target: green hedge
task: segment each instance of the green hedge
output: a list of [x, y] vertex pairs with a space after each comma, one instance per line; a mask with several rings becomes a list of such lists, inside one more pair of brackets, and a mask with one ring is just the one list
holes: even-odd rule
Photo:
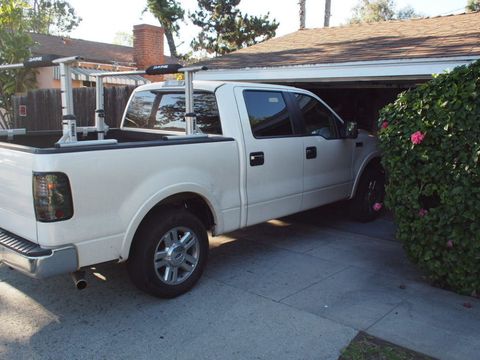
[[468, 66], [459, 67], [448, 73], [439, 75], [429, 82], [399, 95], [395, 103], [387, 105], [381, 112], [379, 136], [383, 155], [383, 162], [388, 178], [386, 205], [393, 211], [398, 228], [397, 236], [403, 243], [409, 257], [424, 270], [437, 285], [452, 289], [463, 294], [476, 295], [480, 294], [480, 169], [479, 165], [480, 151], [480, 60]]

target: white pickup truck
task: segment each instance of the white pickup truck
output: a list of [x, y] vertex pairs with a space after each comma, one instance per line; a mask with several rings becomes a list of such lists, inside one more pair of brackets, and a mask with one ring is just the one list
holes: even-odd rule
[[38, 279], [62, 273], [76, 273], [86, 266], [111, 261], [128, 262], [128, 270], [134, 284], [145, 291], [159, 297], [173, 297], [188, 291], [201, 276], [208, 257], [208, 231], [214, 236], [340, 200], [351, 199], [350, 209], [357, 218], [364, 221], [375, 218], [374, 204], [382, 201], [384, 181], [375, 137], [362, 130], [357, 130], [354, 123], [345, 123], [317, 96], [305, 90], [284, 86], [247, 83], [194, 81], [194, 111], [196, 115], [196, 135], [186, 135], [184, 83], [180, 82], [153, 83], [136, 88], [125, 110], [121, 128], [109, 130], [104, 139], [108, 142], [96, 144], [91, 134], [85, 146], [54, 146], [61, 132], [29, 133], [0, 138], [0, 262]]

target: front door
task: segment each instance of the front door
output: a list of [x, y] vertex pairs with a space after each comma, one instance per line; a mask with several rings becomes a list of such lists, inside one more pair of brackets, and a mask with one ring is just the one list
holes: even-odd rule
[[304, 169], [303, 174], [304, 192], [302, 204], [303, 210], [319, 206], [346, 198], [350, 195], [353, 180], [352, 165], [354, 140], [340, 137], [339, 128], [342, 124], [335, 114], [324, 104], [317, 99], [307, 94], [293, 93], [295, 101], [299, 108], [303, 120], [304, 148]]

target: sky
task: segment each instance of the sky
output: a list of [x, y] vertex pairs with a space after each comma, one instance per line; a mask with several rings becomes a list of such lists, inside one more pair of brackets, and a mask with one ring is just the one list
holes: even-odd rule
[[[75, 38], [108, 43], [112, 43], [117, 32], [131, 32], [135, 24], [147, 24], [158, 25], [158, 21], [149, 13], [142, 14], [146, 4], [146, 0], [132, 0], [128, 1], [110, 0], [69, 0], [70, 4], [74, 7], [78, 15], [83, 19], [79, 26], [69, 36]], [[269, 12], [271, 18], [275, 18], [280, 23], [277, 33], [278, 37], [298, 30], [298, 0], [242, 0], [239, 6], [242, 12], [251, 15], [263, 15]], [[418, 13], [427, 16], [436, 16], [462, 12], [468, 0], [396, 0], [397, 10], [411, 5]], [[351, 14], [352, 8], [357, 4], [359, 0], [332, 0], [330, 26], [338, 26], [346, 23]], [[325, 0], [306, 0], [306, 28], [317, 28], [323, 26]], [[200, 30], [188, 21], [180, 26], [180, 37], [175, 41], [180, 52], [187, 52], [191, 41]], [[187, 14], [195, 10], [197, 2], [196, 0], [179, 0]], [[169, 46], [164, 46], [167, 54]]]

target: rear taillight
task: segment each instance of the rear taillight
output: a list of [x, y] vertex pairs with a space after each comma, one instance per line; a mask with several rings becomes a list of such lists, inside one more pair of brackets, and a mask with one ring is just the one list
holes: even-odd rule
[[73, 215], [73, 205], [69, 180], [66, 174], [57, 172], [52, 173], [33, 173], [33, 192], [35, 212], [37, 221], [44, 222], [49, 222], [60, 221], [70, 219]]

